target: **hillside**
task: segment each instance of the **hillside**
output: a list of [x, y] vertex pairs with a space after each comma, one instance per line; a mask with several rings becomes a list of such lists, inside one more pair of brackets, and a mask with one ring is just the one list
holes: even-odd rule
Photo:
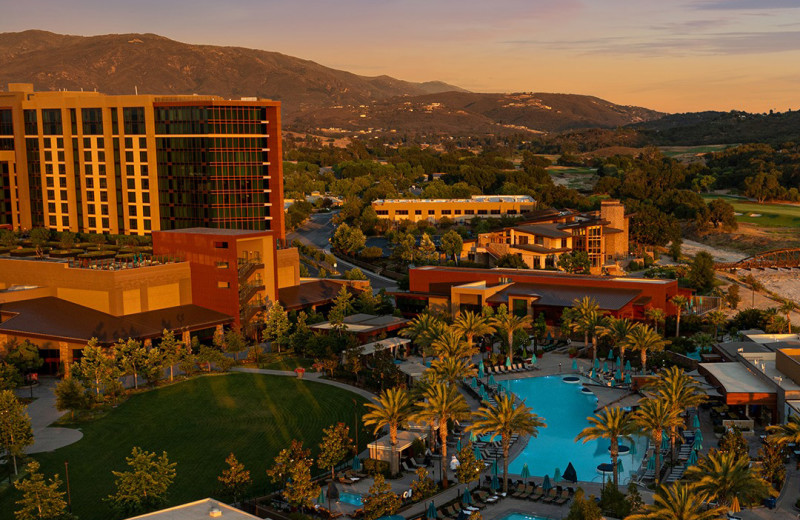
[[283, 101], [284, 126], [300, 130], [338, 129], [347, 132], [445, 133], [459, 135], [520, 132], [548, 132], [597, 127], [610, 128], [660, 118], [662, 114], [644, 108], [616, 105], [595, 97], [564, 94], [494, 94], [474, 93], [437, 81], [414, 83], [386, 76], [368, 77], [326, 67], [314, 62], [278, 53], [244, 48], [186, 44], [153, 34], [106, 35], [82, 37], [31, 30], [17, 33], [0, 33], [0, 88], [11, 82], [32, 82], [37, 90], [96, 90], [110, 94], [148, 93], [153, 94], [214, 94], [233, 99], [245, 96], [255, 96]]
[[795, 111], [767, 114], [756, 114], [736, 111], [726, 112], [706, 112], [672, 114], [656, 120], [633, 124], [632, 127], [638, 131], [650, 142], [660, 145], [684, 145], [731, 144], [753, 142], [764, 142], [778, 144], [800, 140], [800, 112]]

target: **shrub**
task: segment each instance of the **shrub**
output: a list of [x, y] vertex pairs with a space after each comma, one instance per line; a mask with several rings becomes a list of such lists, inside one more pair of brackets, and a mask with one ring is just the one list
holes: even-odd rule
[[383, 250], [379, 247], [371, 246], [363, 249], [360, 253], [360, 257], [366, 260], [374, 260], [383, 257]]
[[370, 458], [365, 460], [364, 461], [364, 469], [366, 473], [374, 477], [374, 476], [379, 474], [386, 477], [390, 476], [389, 469], [389, 462]]

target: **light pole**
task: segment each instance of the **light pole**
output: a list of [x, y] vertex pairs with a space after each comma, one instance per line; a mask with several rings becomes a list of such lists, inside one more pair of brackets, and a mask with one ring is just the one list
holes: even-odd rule
[[354, 421], [355, 443], [355, 455], [358, 456], [359, 451], [358, 430], [357, 401], [354, 399], [352, 399], [354, 406]]
[[72, 511], [71, 502], [70, 481], [69, 476], [68, 461], [65, 460], [65, 477], [67, 489], [68, 506], [70, 514]]

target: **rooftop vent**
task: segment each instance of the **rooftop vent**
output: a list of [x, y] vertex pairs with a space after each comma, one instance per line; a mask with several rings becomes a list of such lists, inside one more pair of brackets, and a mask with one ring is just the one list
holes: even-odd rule
[[222, 516], [222, 512], [219, 508], [215, 507], [212, 507], [209, 511], [209, 516], [215, 518], [220, 517]]

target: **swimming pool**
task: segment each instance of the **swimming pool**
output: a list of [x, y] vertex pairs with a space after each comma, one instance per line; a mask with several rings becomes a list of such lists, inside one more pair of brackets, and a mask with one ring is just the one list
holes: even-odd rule
[[[526, 447], [509, 465], [509, 473], [521, 474], [523, 465], [527, 463], [531, 475], [541, 476], [548, 474], [552, 477], [557, 467], [563, 473], [569, 462], [573, 464], [579, 481], [603, 481], [597, 470], [597, 465], [611, 462], [609, 452], [610, 442], [604, 439], [585, 443], [574, 439], [589, 424], [587, 417], [594, 415], [597, 399], [593, 394], [582, 393], [582, 385], [565, 383], [560, 376], [547, 376], [507, 381], [511, 391], [532, 408], [535, 413], [544, 419], [548, 427], [539, 429], [538, 437], [530, 439]], [[619, 457], [623, 467], [621, 483], [628, 482], [631, 471], [637, 470], [642, 459], [647, 440], [643, 437], [635, 439], [634, 447], [627, 441], [620, 442], [632, 448], [629, 453]]]
[[339, 501], [355, 506], [359, 507], [363, 507], [363, 499], [362, 495], [354, 493], [346, 492], [340, 492], [339, 497]]
[[526, 514], [520, 513], [511, 513], [498, 520], [547, 520], [546, 517], [543, 517]]

